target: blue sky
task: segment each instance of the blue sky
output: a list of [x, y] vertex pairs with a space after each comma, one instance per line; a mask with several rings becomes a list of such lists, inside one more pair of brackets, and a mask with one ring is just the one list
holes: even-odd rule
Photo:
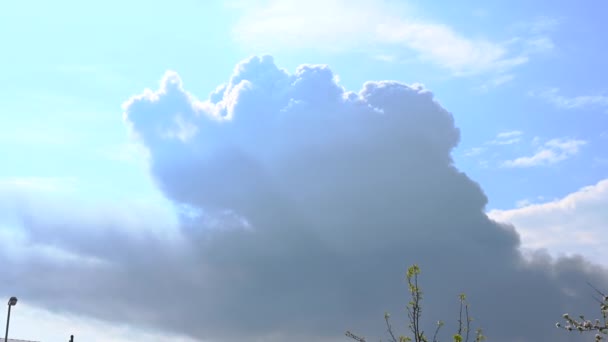
[[[94, 4], [72, 1], [11, 1], [0, 4], [0, 32], [3, 38], [1, 60], [3, 80], [0, 84], [0, 153], [3, 157], [0, 184], [60, 193], [84, 203], [135, 203], [171, 211], [174, 199], [164, 193], [163, 183], [150, 169], [150, 152], [132, 135], [123, 119], [124, 103], [147, 88], [156, 89], [162, 76], [168, 69], [177, 72], [187, 91], [202, 100], [227, 80], [238, 63], [252, 56], [272, 55], [277, 66], [292, 73], [302, 64], [327, 64], [346, 90], [358, 92], [367, 81], [393, 80], [407, 84], [421, 83], [434, 94], [436, 100], [454, 116], [455, 124], [460, 130], [460, 144], [451, 152], [456, 167], [480, 185], [489, 201], [485, 209], [491, 216], [517, 224], [525, 247], [546, 248], [553, 254], [580, 252], [593, 259], [589, 246], [596, 246], [608, 197], [603, 180], [608, 179], [608, 97], [604, 34], [608, 28], [603, 16], [608, 6], [602, 2], [513, 1], [502, 3], [463, 1], [456, 7], [425, 1], [268, 1], [252, 2], [235, 0], [223, 2], [177, 1], [168, 2], [108, 1]], [[559, 209], [581, 207], [580, 217], [588, 218], [585, 238], [569, 243], [551, 241], [547, 236], [584, 226], [586, 221], [574, 223], [573, 212], [563, 213]], [[543, 218], [569, 216], [568, 226], [542, 225]], [[114, 339], [130, 340], [125, 331], [117, 331]], [[534, 225], [547, 230], [534, 232]]]

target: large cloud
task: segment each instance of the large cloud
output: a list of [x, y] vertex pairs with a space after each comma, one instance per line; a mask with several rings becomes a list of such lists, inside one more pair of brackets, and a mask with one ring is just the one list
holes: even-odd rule
[[[38, 304], [102, 318], [180, 332], [202, 340], [338, 341], [346, 328], [382, 337], [382, 317], [386, 309], [403, 321], [403, 309], [407, 301], [403, 277], [407, 265], [417, 263], [422, 267], [428, 328], [437, 319], [456, 320], [457, 294], [464, 290], [469, 293], [477, 319], [494, 341], [566, 340], [552, 325], [565, 310], [585, 312], [585, 305], [593, 306], [583, 282], [588, 279], [600, 287], [608, 285], [605, 271], [579, 258], [553, 260], [541, 252], [527, 260], [519, 252], [519, 238], [513, 227], [493, 222], [484, 213], [486, 198], [479, 186], [454, 167], [450, 154], [460, 137], [451, 114], [441, 107], [425, 87], [394, 82], [369, 82], [357, 93], [344, 91], [326, 66], [302, 66], [293, 74], [277, 68], [270, 56], [250, 58], [238, 65], [230, 80], [201, 102], [185, 91], [178, 75], [170, 72], [162, 79], [160, 89], [131, 98], [125, 105], [125, 119], [134, 134], [150, 151], [150, 170], [159, 188], [178, 210], [179, 223], [167, 220], [171, 235], [145, 226], [164, 223], [147, 208], [121, 211], [124, 215], [61, 215], [37, 210], [44, 206], [21, 206], [14, 224], [20, 226], [24, 240], [75, 254], [69, 261], [30, 254], [17, 260], [5, 251], [2, 260], [12, 271], [9, 279]], [[80, 205], [73, 202], [63, 213], [78, 212]]]

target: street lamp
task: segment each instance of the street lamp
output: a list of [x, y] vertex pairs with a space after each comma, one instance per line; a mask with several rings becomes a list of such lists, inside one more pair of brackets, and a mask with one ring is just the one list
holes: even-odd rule
[[10, 319], [11, 307], [16, 305], [17, 303], [17, 298], [15, 297], [11, 297], [8, 302], [8, 311], [6, 328], [5, 339], [5, 340], [3, 341], [8, 342], [8, 334]]

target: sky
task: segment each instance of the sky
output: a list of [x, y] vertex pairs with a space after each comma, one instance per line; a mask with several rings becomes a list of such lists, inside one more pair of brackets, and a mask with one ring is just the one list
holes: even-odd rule
[[447, 321], [445, 339], [455, 322], [458, 292], [467, 292], [474, 316], [492, 341], [568, 341], [574, 338], [553, 327], [563, 312], [596, 312], [587, 281], [608, 289], [605, 225], [608, 220], [608, 105], [603, 37], [607, 5], [600, 1], [569, 2], [519, 1], [500, 3], [462, 0], [457, 8], [425, 1], [219, 1], [125, 2], [26, 1], [0, 3], [2, 81], [0, 85], [0, 258], [4, 271], [0, 294], [20, 298], [11, 316], [10, 337], [42, 341], [66, 340], [73, 333], [77, 340], [98, 341], [343, 341], [347, 329], [374, 339], [385, 338], [383, 312], [392, 311], [397, 323], [406, 321], [407, 288], [403, 278], [408, 265], [420, 264], [429, 324], [439, 319]]

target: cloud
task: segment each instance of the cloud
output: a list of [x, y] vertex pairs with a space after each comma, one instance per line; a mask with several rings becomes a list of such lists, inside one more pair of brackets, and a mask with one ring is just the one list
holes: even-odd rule
[[487, 148], [481, 147], [474, 147], [465, 151], [464, 155], [468, 157], [472, 157], [477, 156], [483, 153], [486, 149]]
[[521, 157], [503, 162], [503, 167], [530, 167], [555, 164], [578, 154], [580, 150], [580, 147], [584, 146], [587, 142], [582, 140], [570, 139], [553, 139], [546, 142], [543, 146], [538, 149], [536, 153], [531, 156]]
[[397, 58], [395, 55], [385, 54], [377, 54], [379, 55], [374, 55], [373, 58], [379, 61], [386, 62], [394, 62], [398, 59]]
[[543, 196], [537, 196], [537, 197], [532, 199], [530, 198], [523, 199], [516, 202], [516, 208], [519, 208], [526, 207], [535, 203], [536, 202], [540, 202], [545, 201], [545, 197]]
[[[423, 86], [384, 81], [365, 83], [357, 93], [344, 90], [328, 66], [302, 65], [292, 73], [278, 68], [270, 56], [249, 58], [238, 65], [227, 83], [216, 89], [205, 101], [187, 92], [176, 72], [165, 75], [158, 90], [148, 90], [124, 103], [124, 118], [133, 134], [149, 152], [149, 169], [157, 185], [176, 210], [171, 212], [118, 199], [110, 204], [85, 204], [76, 199], [59, 201], [53, 198], [4, 196], [0, 204], [2, 230], [0, 256], [6, 279], [0, 286], [2, 294], [16, 290], [35, 305], [111, 321], [181, 333], [203, 341], [339, 341], [347, 329], [366, 334], [368, 338], [385, 336], [381, 321], [385, 311], [392, 311], [396, 321], [403, 322], [407, 291], [403, 278], [406, 267], [414, 262], [422, 266], [425, 297], [425, 324], [431, 326], [438, 318], [448, 321], [446, 331], [454, 327], [458, 293], [468, 292], [476, 319], [494, 341], [565, 341], [567, 337], [552, 326], [564, 311], [585, 312], [585, 306], [594, 307], [583, 280], [588, 280], [600, 287], [608, 286], [605, 270], [579, 257], [552, 259], [542, 252], [525, 259], [519, 251], [520, 239], [513, 226], [492, 221], [483, 213], [487, 200], [479, 186], [454, 166], [450, 153], [461, 137], [452, 117]], [[188, 135], [169, 134], [193, 126]]]
[[495, 138], [489, 141], [484, 142], [483, 146], [477, 147], [473, 147], [468, 149], [464, 152], [464, 156], [469, 157], [473, 157], [478, 156], [488, 150], [490, 145], [510, 145], [518, 143], [521, 141], [523, 135], [522, 131], [515, 130], [511, 131], [507, 131], [498, 133]]
[[5, 177], [0, 179], [0, 191], [5, 192], [11, 191], [15, 188], [27, 189], [33, 193], [42, 192], [68, 192], [72, 191], [77, 187], [75, 178], [47, 177]]
[[604, 107], [608, 106], [608, 96], [602, 95], [580, 95], [571, 97], [560, 95], [558, 88], [552, 88], [547, 90], [534, 92], [530, 92], [531, 96], [539, 97], [558, 108], [565, 109], [576, 109], [588, 107]]
[[502, 132], [498, 133], [495, 139], [491, 141], [488, 142], [488, 144], [493, 145], [511, 145], [520, 142], [523, 135], [523, 131], [514, 130], [516, 131], [510, 131]]
[[516, 23], [511, 27], [514, 32], [525, 33], [525, 35], [514, 38], [513, 41], [522, 43], [523, 50], [530, 54], [547, 52], [553, 50], [555, 47], [554, 43], [549, 34], [557, 30], [561, 22], [557, 18], [542, 16], [533, 20], [523, 21]]
[[549, 31], [554, 31], [559, 25], [561, 21], [556, 18], [544, 16], [541, 16], [530, 22], [526, 23], [520, 23], [521, 26], [529, 28], [532, 33], [537, 34], [543, 34]]
[[541, 52], [552, 50], [555, 47], [553, 42], [551, 39], [547, 37], [542, 36], [540, 37], [535, 37], [527, 40], [525, 44], [530, 51]]
[[497, 138], [500, 139], [511, 138], [516, 137], [520, 137], [523, 133], [523, 132], [516, 130], [515, 131], [511, 131], [501, 132], [497, 134]]
[[608, 178], [591, 186], [585, 187], [560, 199], [549, 202], [537, 204], [528, 203], [520, 208], [509, 210], [492, 210], [487, 214], [494, 220], [516, 225], [523, 241], [522, 247], [529, 249], [536, 249], [543, 248], [551, 250], [553, 254], [578, 254], [583, 255], [591, 260], [601, 261], [608, 260], [608, 255], [605, 250], [608, 240], [605, 236], [608, 213], [605, 209], [608, 205]]
[[477, 87], [478, 90], [482, 92], [486, 92], [493, 88], [496, 88], [510, 82], [516, 78], [513, 74], [508, 74], [502, 73], [497, 75], [481, 85], [481, 86]]
[[552, 44], [550, 39], [539, 31], [530, 32], [534, 26], [524, 28], [523, 37], [518, 37], [505, 42], [492, 41], [487, 39], [466, 37], [451, 26], [421, 18], [412, 7], [385, 2], [347, 1], [346, 0], [305, 2], [291, 1], [268, 1], [261, 5], [254, 5], [241, 7], [242, 14], [233, 31], [235, 39], [241, 44], [249, 48], [266, 51], [303, 49], [322, 49], [328, 51], [363, 51], [368, 52], [379, 47], [412, 51], [420, 60], [436, 65], [449, 71], [455, 75], [468, 75], [489, 72], [498, 73], [488, 85], [497, 86], [511, 80], [514, 76], [503, 73], [519, 65], [527, 63], [531, 54], [539, 52], [540, 45], [546, 49]]

